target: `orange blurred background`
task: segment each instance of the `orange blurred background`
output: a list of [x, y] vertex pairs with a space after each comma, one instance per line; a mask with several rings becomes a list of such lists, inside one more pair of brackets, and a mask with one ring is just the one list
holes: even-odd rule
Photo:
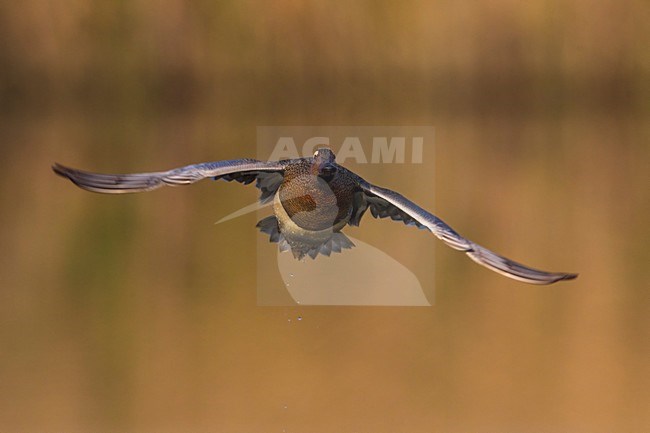
[[[2, 133], [0, 203], [0, 430], [8, 432], [259, 432], [650, 432], [650, 361], [649, 231], [650, 91], [649, 8], [646, 1], [528, 1], [452, 2], [146, 1], [27, 1], [0, 4], [0, 129]], [[433, 125], [436, 129], [435, 174], [396, 164], [353, 167], [367, 179], [395, 189], [439, 215], [470, 238], [505, 255], [544, 269], [580, 272], [579, 280], [546, 287], [527, 286], [487, 271], [425, 233], [368, 217], [351, 234], [387, 252], [414, 272], [426, 287], [435, 284], [436, 298], [433, 308], [331, 307], [256, 307], [256, 217], [251, 215], [215, 226], [213, 222], [256, 199], [255, 188], [209, 182], [147, 194], [113, 197], [85, 193], [53, 175], [49, 166], [55, 161], [92, 170], [114, 172], [162, 170], [194, 162], [254, 156], [257, 125]]]

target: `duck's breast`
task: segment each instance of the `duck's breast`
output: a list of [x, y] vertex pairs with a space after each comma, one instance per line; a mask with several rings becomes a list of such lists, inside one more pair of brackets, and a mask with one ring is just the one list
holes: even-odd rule
[[[340, 229], [349, 221], [353, 192], [353, 188], [341, 179], [335, 178], [329, 183], [318, 176], [308, 174], [304, 174], [285, 180], [278, 190], [279, 204], [288, 218], [301, 228], [311, 231], [317, 231], [334, 228]], [[280, 216], [276, 208], [276, 215], [281, 223]]]

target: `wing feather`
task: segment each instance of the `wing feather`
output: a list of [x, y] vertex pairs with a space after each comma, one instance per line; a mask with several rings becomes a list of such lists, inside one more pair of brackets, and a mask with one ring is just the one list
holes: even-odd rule
[[[361, 179], [359, 184], [366, 198], [366, 206], [371, 208], [373, 215], [381, 217], [397, 215], [399, 219], [407, 223], [410, 218], [414, 220], [416, 225], [421, 225], [427, 228], [436, 236], [452, 248], [465, 252], [475, 262], [492, 270], [508, 277], [531, 284], [549, 284], [563, 280], [568, 280], [576, 278], [578, 274], [549, 272], [534, 269], [499, 255], [463, 237], [439, 218], [425, 210], [396, 192], [373, 185]], [[376, 198], [384, 201], [377, 210], [375, 206]], [[397, 208], [398, 212], [386, 210], [391, 207]], [[399, 217], [405, 213], [407, 217]], [[365, 207], [361, 212], [365, 212]]]
[[[174, 186], [191, 184], [206, 178], [236, 180], [245, 183], [249, 183], [256, 179], [263, 178], [260, 184], [264, 183], [264, 188], [258, 185], [263, 191], [278, 187], [287, 161], [260, 161], [252, 159], [239, 159], [195, 164], [161, 172], [126, 174], [104, 174], [85, 171], [71, 168], [55, 163], [52, 168], [55, 173], [70, 180], [80, 188], [93, 192], [114, 194], [133, 193], [153, 190], [166, 185]], [[267, 174], [278, 174], [278, 176], [264, 176]]]

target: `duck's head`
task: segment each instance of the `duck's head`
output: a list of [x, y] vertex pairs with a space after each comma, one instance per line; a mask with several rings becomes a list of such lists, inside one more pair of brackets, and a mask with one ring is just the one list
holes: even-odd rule
[[329, 148], [320, 148], [315, 151], [313, 159], [312, 172], [327, 182], [330, 182], [336, 174], [338, 170], [337, 164], [335, 162], [335, 155]]

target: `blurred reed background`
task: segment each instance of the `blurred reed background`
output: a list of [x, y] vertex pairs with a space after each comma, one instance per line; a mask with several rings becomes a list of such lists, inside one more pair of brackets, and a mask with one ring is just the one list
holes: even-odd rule
[[[638, 432], [650, 430], [649, 207], [650, 9], [646, 1], [473, 1], [459, 2], [141, 1], [27, 1], [0, 4], [0, 167], [4, 176], [0, 188], [0, 429], [4, 432], [285, 432]], [[254, 215], [215, 226], [211, 223], [255, 199], [255, 188], [209, 182], [142, 195], [111, 197], [81, 192], [49, 171], [52, 161], [107, 172], [161, 170], [193, 162], [255, 156], [255, 126], [284, 125], [435, 125], [436, 131], [435, 173], [395, 165], [354, 167], [368, 179], [399, 190], [426, 208], [434, 209], [431, 182], [435, 180], [435, 211], [463, 234], [506, 255], [545, 269], [581, 272], [577, 281], [543, 288], [525, 285], [492, 274], [420, 231], [368, 218], [351, 234], [388, 252], [437, 291], [434, 308], [394, 308], [256, 307]]]

